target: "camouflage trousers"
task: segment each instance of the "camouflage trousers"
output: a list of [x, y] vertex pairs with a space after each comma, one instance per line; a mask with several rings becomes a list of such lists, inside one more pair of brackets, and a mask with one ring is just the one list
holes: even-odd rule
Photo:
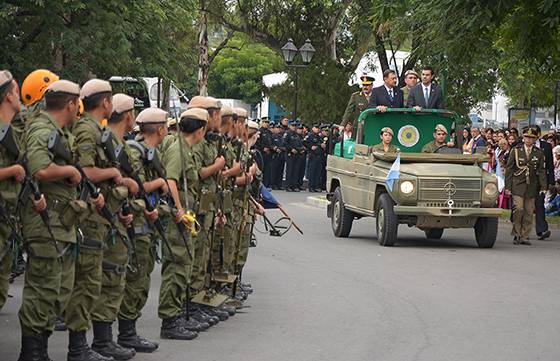
[[127, 236], [123, 228], [119, 230], [120, 236], [115, 234], [115, 237], [109, 237], [107, 247], [103, 252], [101, 288], [99, 296], [94, 305], [92, 312], [92, 320], [100, 322], [112, 322], [116, 320], [124, 296], [126, 273], [128, 258], [128, 249], [122, 238]]
[[201, 228], [198, 234], [194, 239], [194, 257], [191, 278], [191, 288], [195, 291], [200, 291], [205, 288], [205, 281], [207, 274], [208, 263], [210, 255], [211, 240], [212, 234], [212, 225], [214, 216], [214, 212], [209, 212], [203, 217], [199, 217], [199, 221]]
[[0, 254], [6, 251], [8, 251], [1, 260], [0, 258], [0, 310], [2, 309], [7, 299], [9, 288], [9, 280], [11, 272], [12, 254], [11, 250], [0, 250]]
[[238, 240], [237, 241], [237, 252], [235, 260], [235, 265], [237, 274], [240, 274], [246, 263], [248, 256], [250, 242], [253, 229], [254, 215], [246, 215], [245, 219], [242, 221], [241, 228], [241, 232]]
[[103, 224], [92, 222], [84, 222], [83, 232], [85, 237], [90, 237], [100, 244], [96, 247], [91, 247], [84, 244], [81, 245], [79, 254], [75, 268], [75, 275], [76, 275], [71, 297], [72, 301], [68, 306], [66, 310], [65, 317], [66, 324], [69, 330], [76, 332], [88, 330], [91, 326], [91, 314], [94, 308], [94, 304], [98, 301], [101, 290], [102, 282], [102, 269], [103, 251], [102, 247], [110, 231], [109, 227]]
[[43, 239], [26, 244], [27, 262], [22, 300], [22, 304], [18, 314], [23, 336], [34, 336], [46, 331], [53, 331], [55, 317], [63, 313], [69, 303], [71, 293], [74, 282], [74, 246], [59, 242], [59, 247], [69, 246], [64, 256], [59, 256], [59, 251], [51, 239]]
[[[177, 227], [170, 221], [167, 228], [167, 237], [170, 243], [171, 253], [164, 247], [161, 275], [161, 282], [159, 298], [158, 316], [162, 319], [165, 319], [177, 316], [181, 313], [186, 296], [192, 271], [193, 262], [186, 248], [182, 237], [178, 232]], [[191, 237], [187, 235], [188, 244], [192, 253], [193, 250], [193, 241]]]
[[234, 258], [235, 252], [237, 231], [234, 225], [234, 219], [233, 212], [225, 214], [227, 221], [225, 225], [217, 229], [216, 234], [216, 240], [213, 244], [212, 255], [212, 261], [213, 269], [220, 273], [234, 274]]
[[150, 276], [154, 268], [155, 261], [153, 244], [153, 235], [148, 234], [144, 235], [138, 235], [136, 238], [136, 258], [138, 262], [136, 273], [128, 269], [126, 275], [126, 281], [124, 295], [118, 315], [119, 319], [131, 320], [135, 320], [141, 317], [141, 311], [145, 305], [148, 297], [150, 286]]

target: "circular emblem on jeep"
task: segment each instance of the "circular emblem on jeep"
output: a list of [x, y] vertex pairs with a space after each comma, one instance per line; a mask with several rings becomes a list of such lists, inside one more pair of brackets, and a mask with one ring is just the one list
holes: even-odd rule
[[456, 194], [456, 185], [450, 181], [443, 186], [443, 191], [450, 197]]
[[399, 129], [398, 134], [398, 140], [400, 144], [406, 147], [412, 147], [418, 143], [420, 137], [418, 129], [412, 125], [405, 125]]

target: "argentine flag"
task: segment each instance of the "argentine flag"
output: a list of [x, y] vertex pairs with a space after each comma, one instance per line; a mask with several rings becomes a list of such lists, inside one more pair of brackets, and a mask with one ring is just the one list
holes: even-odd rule
[[388, 173], [385, 181], [391, 192], [393, 190], [393, 186], [394, 182], [400, 178], [400, 152], [397, 152], [397, 156]]

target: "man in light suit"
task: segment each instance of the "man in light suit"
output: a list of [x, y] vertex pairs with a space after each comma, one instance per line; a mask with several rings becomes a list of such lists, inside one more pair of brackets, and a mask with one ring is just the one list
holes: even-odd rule
[[407, 107], [412, 108], [413, 106], [416, 110], [427, 109], [440, 109], [444, 108], [443, 95], [440, 87], [432, 82], [434, 75], [432, 67], [424, 67], [421, 74], [422, 82], [410, 90], [407, 103]]
[[383, 72], [384, 85], [373, 89], [369, 101], [368, 108], [376, 108], [381, 112], [385, 112], [389, 108], [404, 108], [404, 98], [403, 91], [397, 87], [397, 80], [396, 71], [388, 69]]

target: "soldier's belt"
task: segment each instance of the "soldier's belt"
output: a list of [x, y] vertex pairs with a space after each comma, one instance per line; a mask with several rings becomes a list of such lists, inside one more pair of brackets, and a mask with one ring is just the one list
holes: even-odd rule
[[103, 270], [120, 274], [125, 272], [126, 270], [126, 266], [124, 265], [120, 265], [104, 260], [102, 262], [102, 268]]
[[106, 249], [106, 247], [105, 242], [94, 239], [86, 237], [83, 237], [81, 241], [81, 247], [87, 248], [89, 249], [102, 250]]

